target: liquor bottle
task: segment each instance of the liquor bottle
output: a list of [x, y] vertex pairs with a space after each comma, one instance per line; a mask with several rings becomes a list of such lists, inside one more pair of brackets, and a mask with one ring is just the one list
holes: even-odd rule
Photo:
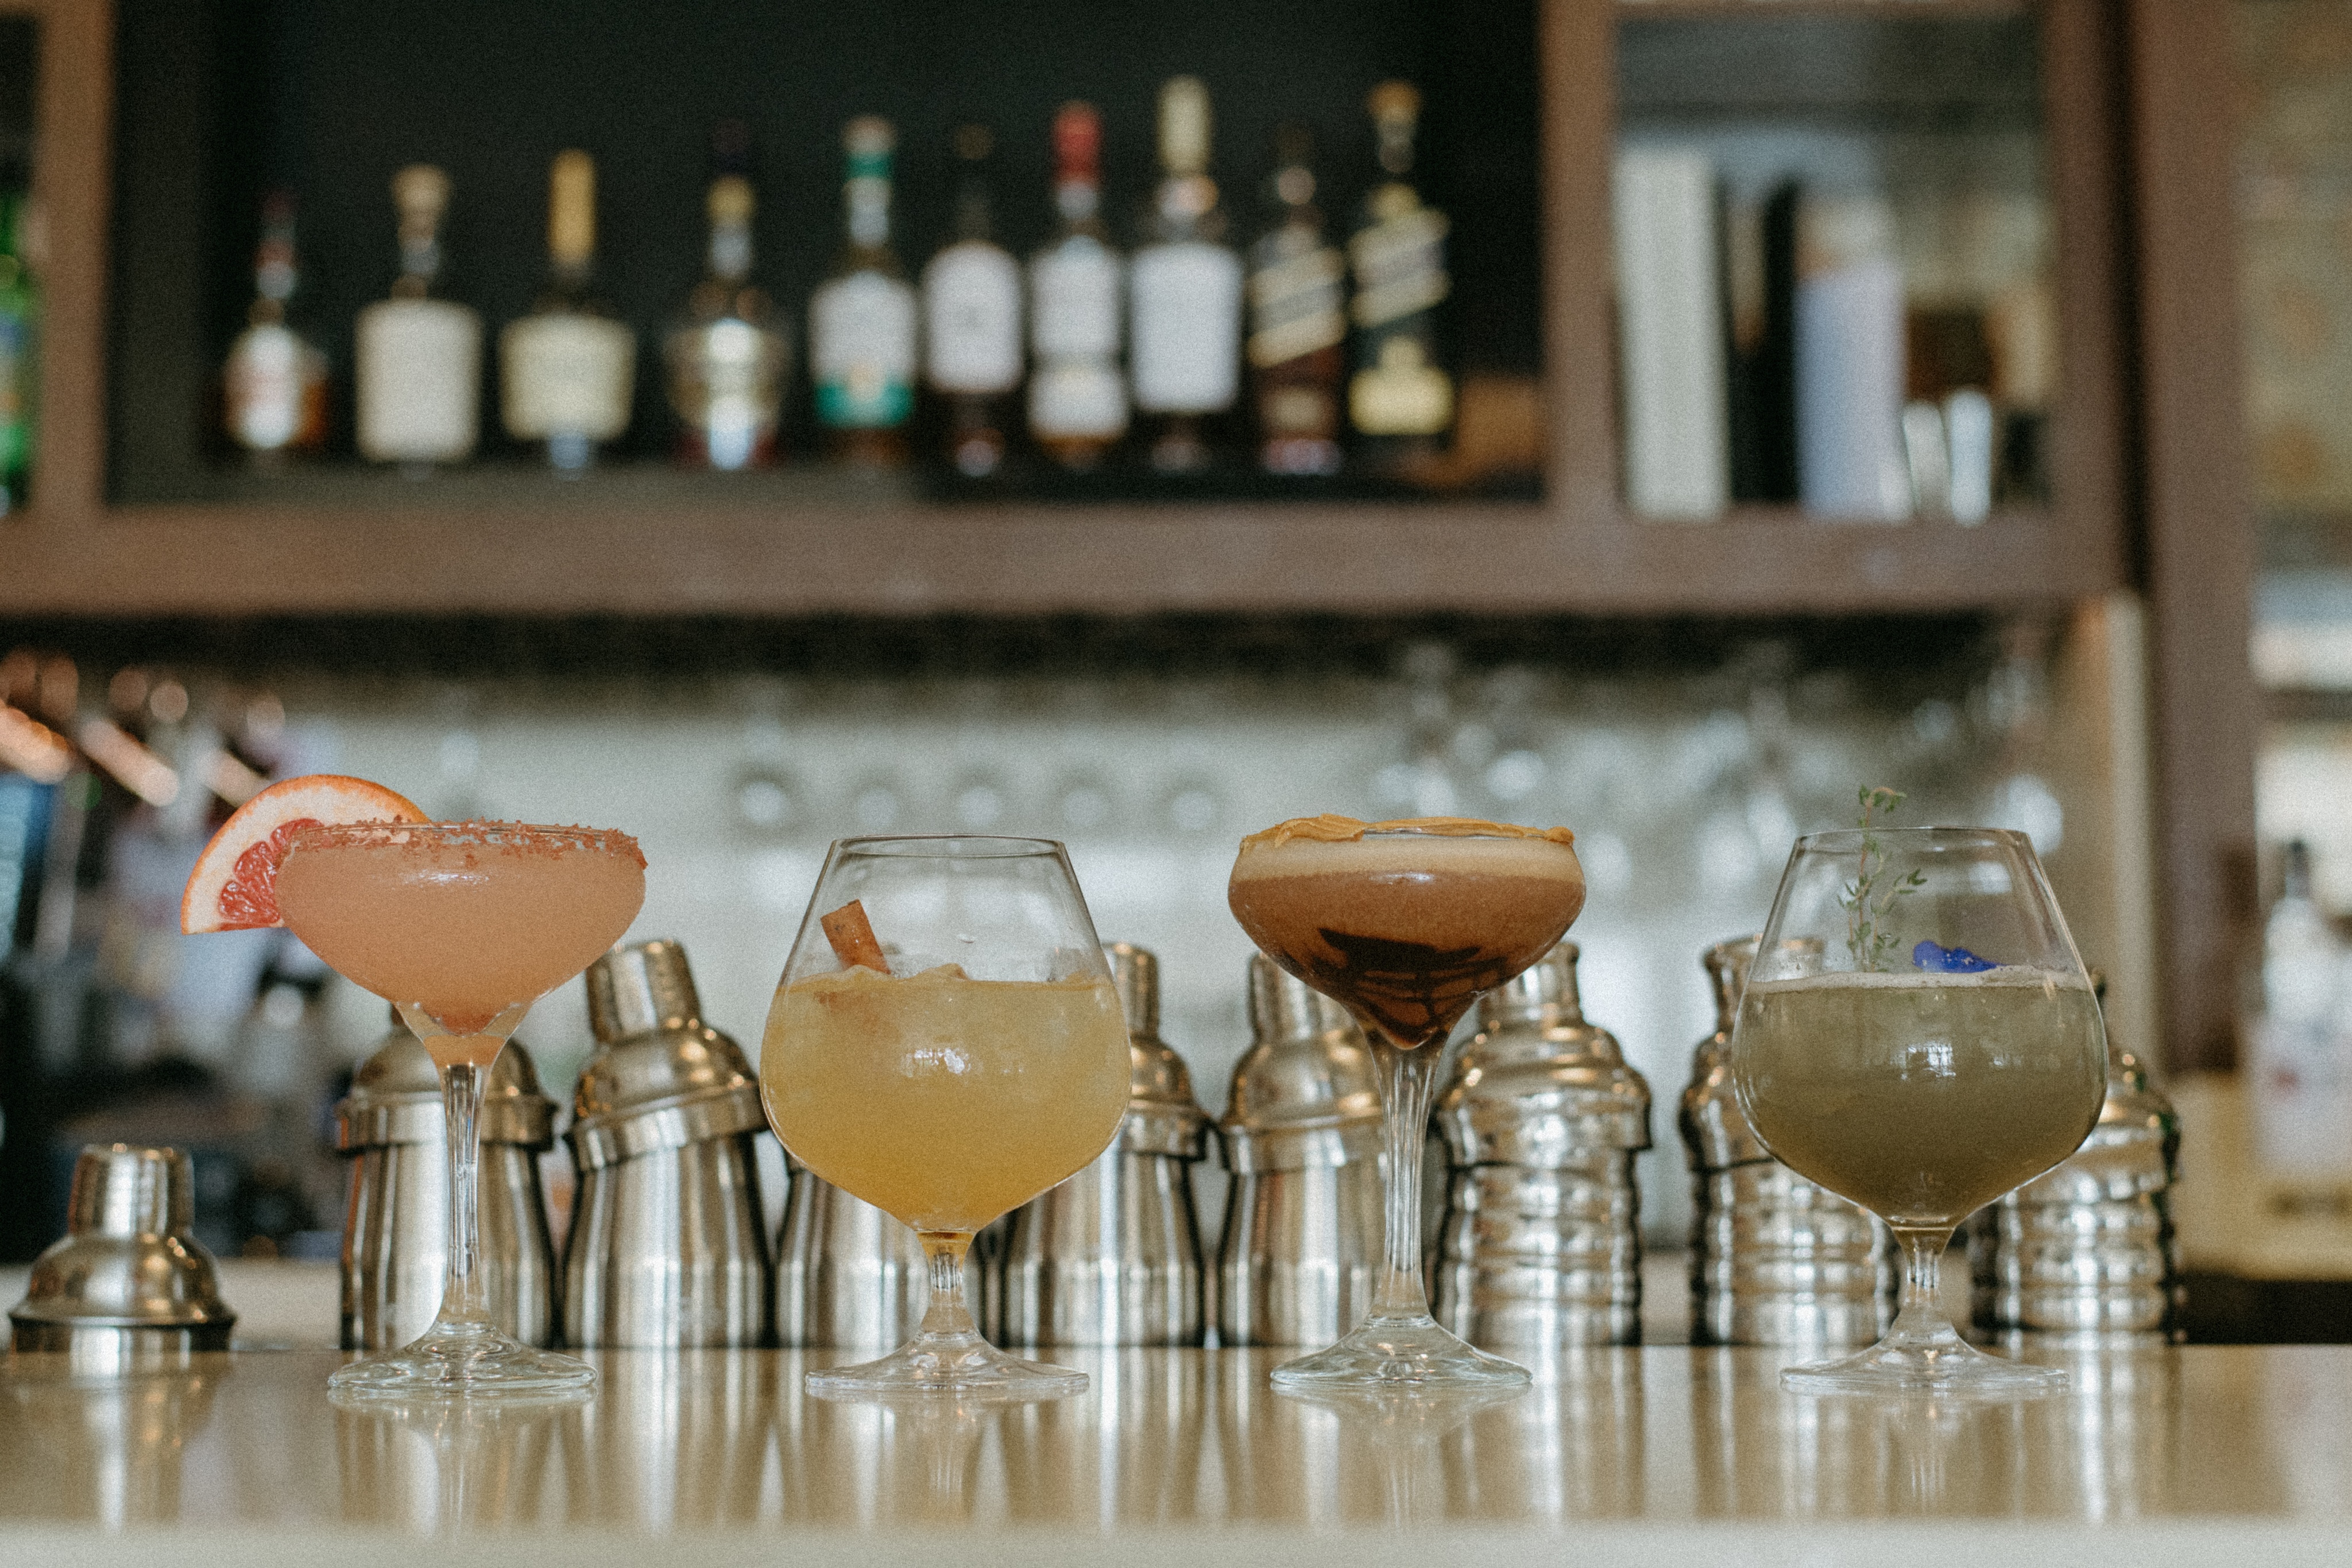
[[326, 361], [324, 355], [288, 324], [288, 307], [299, 281], [295, 240], [295, 202], [290, 193], [277, 190], [265, 199], [255, 267], [256, 297], [248, 311], [247, 329], [235, 340], [224, 371], [225, 414], [228, 434], [258, 462], [273, 463], [289, 453], [314, 451], [323, 444], [326, 428]]
[[713, 178], [705, 201], [710, 227], [706, 274], [688, 296], [685, 312], [665, 339], [671, 403], [680, 422], [678, 458], [687, 465], [729, 470], [764, 465], [773, 459], [783, 384], [791, 350], [767, 294], [751, 283], [755, 194], [750, 180], [750, 131], [743, 121], [730, 120], [713, 132]]
[[550, 278], [530, 314], [505, 326], [500, 340], [502, 415], [506, 430], [517, 441], [543, 443], [550, 464], [561, 474], [576, 475], [592, 465], [598, 446], [622, 435], [629, 423], [635, 375], [635, 338], [591, 292], [595, 235], [594, 165], [589, 153], [567, 149], [551, 165], [549, 224]]
[[1424, 204], [1408, 179], [1412, 166], [1421, 95], [1410, 83], [1391, 80], [1374, 89], [1367, 102], [1377, 133], [1379, 163], [1385, 177], [1367, 196], [1360, 223], [1349, 243], [1355, 288], [1350, 306], [1357, 369], [1349, 383], [1349, 418], [1359, 437], [1359, 459], [1372, 471], [1406, 477], [1435, 458], [1454, 418], [1454, 382], [1437, 362], [1433, 311], [1450, 290], [1444, 252], [1449, 220]]
[[895, 130], [886, 119], [863, 115], [845, 126], [846, 244], [832, 274], [815, 291], [810, 304], [810, 354], [817, 417], [835, 457], [857, 463], [897, 464], [908, 456], [903, 428], [911, 412], [916, 354], [917, 301], [889, 240]]
[[954, 470], [969, 477], [984, 477], [998, 471], [1005, 455], [1023, 364], [1021, 331], [1021, 273], [1015, 259], [993, 239], [991, 190], [986, 173], [993, 139], [987, 127], [969, 123], [956, 130], [952, 147], [962, 171], [956, 203], [953, 241], [930, 259], [922, 277], [922, 329], [926, 380], [945, 405], [944, 454]]
[[1164, 84], [1159, 104], [1159, 152], [1163, 172], [1144, 226], [1146, 241], [1133, 258], [1130, 301], [1130, 374], [1135, 408], [1150, 416], [1147, 452], [1151, 467], [1165, 473], [1196, 472], [1207, 468], [1215, 456], [1205, 421], [1232, 408], [1237, 400], [1243, 272], [1240, 257], [1223, 240], [1225, 225], [1215, 184], [1207, 173], [1212, 142], [1210, 105], [1206, 89], [1195, 77], [1177, 77]]
[[355, 339], [357, 441], [362, 455], [375, 461], [423, 466], [461, 461], [472, 453], [478, 437], [481, 329], [478, 313], [456, 302], [430, 297], [443, 262], [439, 233], [449, 198], [449, 179], [439, 168], [420, 164], [400, 169], [391, 183], [398, 221], [401, 272], [387, 298], [365, 306], [357, 319]]
[[1269, 225], [1252, 246], [1247, 289], [1250, 326], [1247, 348], [1262, 466], [1272, 474], [1326, 475], [1338, 471], [1341, 462], [1339, 390], [1344, 372], [1346, 265], [1339, 252], [1326, 242], [1323, 216], [1316, 205], [1311, 135], [1301, 126], [1285, 125], [1276, 133], [1276, 166], [1268, 183]]
[[1055, 239], [1033, 256], [1029, 265], [1032, 368], [1027, 407], [1031, 434], [1046, 455], [1066, 468], [1092, 469], [1126, 433], [1129, 420], [1126, 384], [1119, 370], [1121, 257], [1110, 245], [1100, 214], [1100, 119], [1091, 104], [1073, 102], [1063, 105], [1054, 120], [1055, 201], [1061, 225]]
[[37, 424], [37, 339], [40, 302], [28, 252], [29, 194], [21, 165], [0, 176], [0, 516], [20, 509], [27, 499], [32, 450]]

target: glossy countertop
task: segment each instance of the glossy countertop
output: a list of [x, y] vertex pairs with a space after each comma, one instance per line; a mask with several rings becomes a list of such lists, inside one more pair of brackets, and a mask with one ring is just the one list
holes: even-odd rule
[[329, 1402], [324, 1380], [345, 1357], [328, 1351], [241, 1351], [198, 1357], [186, 1370], [115, 1380], [79, 1378], [58, 1355], [0, 1362], [0, 1558], [47, 1563], [420, 1561], [541, 1562], [1338, 1562], [1450, 1560], [1475, 1544], [1481, 1561], [1555, 1563], [1605, 1548], [1608, 1562], [1883, 1562], [1902, 1544], [2083, 1562], [2352, 1562], [2352, 1347], [2147, 1347], [2034, 1354], [2070, 1369], [2068, 1393], [2013, 1405], [1801, 1397], [1779, 1388], [1777, 1352], [1664, 1347], [1565, 1353], [1517, 1397], [1315, 1403], [1273, 1393], [1268, 1351], [1059, 1352], [1093, 1375], [1084, 1396], [1034, 1404], [825, 1402], [805, 1393], [801, 1374], [831, 1355], [792, 1352], [592, 1352], [601, 1383], [585, 1403], [344, 1407]]

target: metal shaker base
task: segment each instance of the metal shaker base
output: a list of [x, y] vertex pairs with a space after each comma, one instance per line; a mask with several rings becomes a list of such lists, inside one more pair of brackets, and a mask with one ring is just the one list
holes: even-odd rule
[[1416, 1316], [1372, 1316], [1330, 1348], [1276, 1366], [1270, 1377], [1275, 1387], [1293, 1391], [1390, 1390], [1395, 1392], [1525, 1387], [1533, 1381], [1528, 1369], [1474, 1349], [1426, 1314]]
[[228, 1350], [234, 1320], [193, 1325], [136, 1326], [17, 1319], [13, 1323], [12, 1345], [16, 1354], [62, 1353], [69, 1375], [110, 1378], [186, 1368], [194, 1355]]

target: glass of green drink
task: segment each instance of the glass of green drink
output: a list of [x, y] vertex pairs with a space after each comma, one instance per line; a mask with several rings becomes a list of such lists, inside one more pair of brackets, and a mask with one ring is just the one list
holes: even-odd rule
[[1988, 1354], [1964, 1343], [1937, 1303], [1939, 1262], [1954, 1228], [1973, 1211], [2066, 1159], [2092, 1130], [2104, 1100], [2105, 1051], [2102, 1017], [2088, 977], [2030, 841], [2020, 833], [1987, 829], [1863, 829], [1800, 838], [1785, 869], [1738, 1010], [1731, 1051], [1738, 1101], [1769, 1150], [1793, 1171], [1881, 1216], [1906, 1254], [1900, 1313], [1878, 1344], [1846, 1360], [1785, 1370], [1783, 1385], [1801, 1393], [1929, 1393], [2013, 1397], [2044, 1393], [2063, 1384], [2063, 1374]]

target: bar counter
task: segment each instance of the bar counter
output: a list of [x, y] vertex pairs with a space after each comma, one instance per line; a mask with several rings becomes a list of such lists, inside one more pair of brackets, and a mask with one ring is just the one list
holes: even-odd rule
[[1094, 1375], [1086, 1396], [1044, 1404], [837, 1404], [807, 1396], [800, 1375], [833, 1352], [592, 1352], [602, 1377], [593, 1400], [567, 1405], [338, 1407], [326, 1395], [337, 1352], [246, 1351], [201, 1356], [184, 1370], [111, 1381], [75, 1376], [61, 1356], [16, 1356], [0, 1368], [0, 1561], [264, 1564], [331, 1562], [680, 1563], [1228, 1563], [1523, 1562], [1882, 1563], [1916, 1552], [2090, 1563], [2340, 1563], [2352, 1557], [2352, 1347], [2153, 1347], [2036, 1354], [2073, 1373], [2068, 1393], [2017, 1405], [1804, 1398], [1780, 1389], [1780, 1352], [1668, 1347], [1564, 1353], [1518, 1397], [1314, 1403], [1273, 1393], [1271, 1351], [1061, 1352]]

